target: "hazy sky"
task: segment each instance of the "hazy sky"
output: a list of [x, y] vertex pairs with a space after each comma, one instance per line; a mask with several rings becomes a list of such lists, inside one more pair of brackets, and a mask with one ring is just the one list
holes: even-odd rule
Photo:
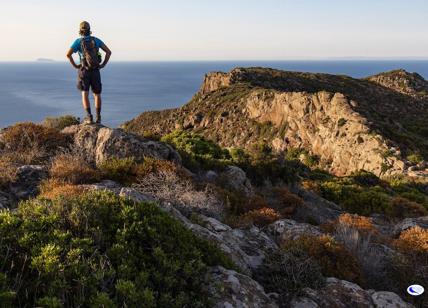
[[301, 58], [356, 57], [428, 57], [428, 1], [424, 0], [257, 0], [103, 0], [75, 0], [71, 1], [55, 0], [0, 0], [0, 24], [2, 39], [0, 51], [0, 61], [34, 60], [41, 57], [62, 60], [73, 40], [77, 38], [78, 25], [81, 20], [87, 20], [91, 23], [94, 35], [100, 37], [112, 50], [114, 60], [247, 60], [252, 59], [275, 60]]

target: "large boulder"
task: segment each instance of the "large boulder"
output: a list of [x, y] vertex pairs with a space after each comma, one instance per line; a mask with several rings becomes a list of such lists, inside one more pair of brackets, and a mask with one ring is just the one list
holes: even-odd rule
[[315, 226], [305, 223], [299, 223], [295, 221], [288, 219], [283, 219], [275, 222], [268, 226], [268, 230], [271, 235], [279, 242], [291, 240], [295, 240], [304, 235], [320, 236], [323, 234], [319, 227]]
[[146, 156], [151, 157], [179, 162], [181, 161], [179, 154], [170, 146], [164, 143], [150, 140], [128, 133], [121, 129], [114, 129], [98, 125], [75, 125], [65, 128], [62, 132], [73, 136], [74, 144], [79, 150], [85, 154], [89, 161], [99, 164], [110, 158], [115, 157], [122, 158], [129, 157], [133, 157], [138, 161], [142, 161]]
[[247, 177], [245, 171], [244, 171], [240, 168], [236, 166], [228, 166], [225, 170], [220, 176], [224, 180], [226, 184], [234, 190], [241, 192], [250, 197], [253, 193], [253, 188], [250, 181]]
[[278, 307], [274, 300], [269, 297], [265, 292], [262, 286], [250, 277], [236, 272], [236, 271], [224, 269], [223, 267], [213, 267], [207, 277], [208, 285], [208, 292], [214, 301], [213, 306], [215, 308], [273, 308]]

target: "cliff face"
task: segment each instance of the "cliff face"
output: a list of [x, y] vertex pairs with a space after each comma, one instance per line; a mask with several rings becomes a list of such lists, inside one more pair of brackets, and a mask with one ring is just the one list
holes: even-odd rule
[[[239, 68], [227, 73], [208, 73], [200, 90], [189, 103], [178, 109], [161, 112], [148, 112], [125, 124], [125, 128], [138, 134], [151, 133], [165, 134], [176, 129], [191, 130], [214, 140], [223, 146], [249, 148], [260, 142], [266, 143], [279, 153], [291, 148], [303, 148], [320, 157], [323, 166], [336, 175], [346, 175], [356, 170], [363, 169], [380, 175], [406, 172], [411, 163], [405, 158], [414, 153], [419, 153], [424, 159], [428, 157], [428, 145], [425, 139], [428, 135], [427, 124], [427, 104], [422, 89], [426, 82], [420, 75], [403, 72], [381, 74], [361, 80], [343, 76], [289, 72], [259, 68], [245, 69]], [[405, 88], [397, 86], [405, 84]]]

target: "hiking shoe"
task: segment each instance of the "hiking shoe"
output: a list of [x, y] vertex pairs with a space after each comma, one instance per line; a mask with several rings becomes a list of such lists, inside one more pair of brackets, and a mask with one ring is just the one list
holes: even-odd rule
[[101, 116], [100, 115], [96, 117], [96, 119], [95, 123], [97, 124], [101, 124]]
[[87, 115], [84, 119], [83, 123], [86, 124], [93, 124], [93, 116], [91, 115]]

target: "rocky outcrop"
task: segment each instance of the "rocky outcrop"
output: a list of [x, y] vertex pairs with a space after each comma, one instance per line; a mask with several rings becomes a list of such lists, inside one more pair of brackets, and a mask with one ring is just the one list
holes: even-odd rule
[[283, 219], [275, 222], [268, 227], [270, 234], [280, 242], [288, 241], [291, 240], [295, 240], [304, 235], [320, 236], [323, 234], [319, 228], [315, 226], [309, 224], [303, 223], [298, 223], [295, 221], [287, 219]]
[[228, 186], [235, 190], [243, 193], [247, 196], [249, 197], [250, 196], [254, 193], [252, 185], [250, 181], [247, 177], [245, 172], [240, 168], [235, 166], [227, 166], [224, 172], [220, 174], [221, 177], [225, 182]]
[[380, 85], [398, 92], [404, 94], [409, 95], [416, 98], [426, 99], [428, 96], [428, 82], [420, 75], [416, 73], [410, 73], [404, 70], [395, 70], [389, 72], [378, 74], [367, 78], [367, 80], [371, 81]]
[[[424, 120], [428, 115], [425, 98], [421, 96], [427, 82], [418, 75], [402, 72], [409, 81], [405, 91], [398, 90], [393, 84], [399, 84], [402, 77], [391, 83], [385, 81], [388, 74], [367, 79], [355, 79], [345, 76], [289, 72], [260, 68], [237, 68], [228, 73], [215, 72], [207, 75], [199, 93], [187, 104], [177, 109], [168, 110], [164, 112], [147, 112], [122, 126], [128, 130], [140, 134], [147, 132], [165, 134], [178, 128], [197, 132], [225, 147], [241, 147], [249, 150], [256, 144], [265, 143], [274, 149], [278, 155], [291, 148], [303, 148], [320, 158], [321, 166], [337, 175], [348, 175], [354, 171], [362, 169], [381, 175], [413, 172], [415, 163], [407, 160], [408, 156], [417, 150], [423, 157], [428, 158], [428, 150], [423, 131], [426, 126]], [[420, 170], [415, 176], [425, 176], [428, 171]]]
[[414, 307], [412, 305], [405, 302], [396, 294], [389, 292], [379, 292], [367, 291], [355, 284], [350, 282], [333, 278], [327, 278], [326, 286], [319, 290], [315, 290], [307, 288], [303, 289], [303, 295], [294, 299], [291, 303], [291, 308], [327, 308], [331, 307], [340, 308], [368, 308], [372, 307], [381, 308], [387, 307], [408, 308]]
[[[275, 137], [272, 142], [273, 148], [278, 152], [286, 151], [288, 147], [310, 149], [312, 153], [318, 155], [328, 167], [331, 172], [337, 175], [346, 175], [353, 171], [362, 169], [371, 171], [378, 175], [385, 172], [392, 173], [402, 173], [405, 168], [405, 164], [394, 156], [386, 157], [383, 153], [390, 151], [386, 141], [382, 136], [372, 134], [364, 117], [353, 111], [352, 106], [353, 102], [341, 93], [320, 92], [313, 94], [301, 92], [272, 93], [268, 91], [252, 91], [248, 98], [245, 111], [248, 117], [259, 123], [270, 123], [276, 127], [284, 127], [283, 135]], [[383, 171], [381, 167], [387, 164], [388, 170]]]
[[407, 218], [396, 224], [393, 228], [393, 232], [392, 236], [399, 236], [402, 232], [417, 226], [423, 229], [428, 229], [428, 216], [424, 216], [426, 217], [411, 218]]
[[114, 129], [98, 125], [76, 125], [65, 128], [62, 132], [73, 136], [75, 147], [84, 153], [88, 160], [92, 161], [99, 164], [108, 159], [114, 157], [120, 158], [133, 157], [138, 161], [142, 161], [146, 156], [151, 157], [179, 162], [181, 159], [178, 153], [168, 145], [163, 143], [150, 140], [127, 133], [120, 129]]
[[218, 308], [274, 308], [278, 306], [265, 292], [262, 286], [248, 276], [240, 274], [232, 270], [227, 270], [221, 267], [216, 267], [212, 269], [208, 275], [208, 292], [214, 300], [213, 307]]

